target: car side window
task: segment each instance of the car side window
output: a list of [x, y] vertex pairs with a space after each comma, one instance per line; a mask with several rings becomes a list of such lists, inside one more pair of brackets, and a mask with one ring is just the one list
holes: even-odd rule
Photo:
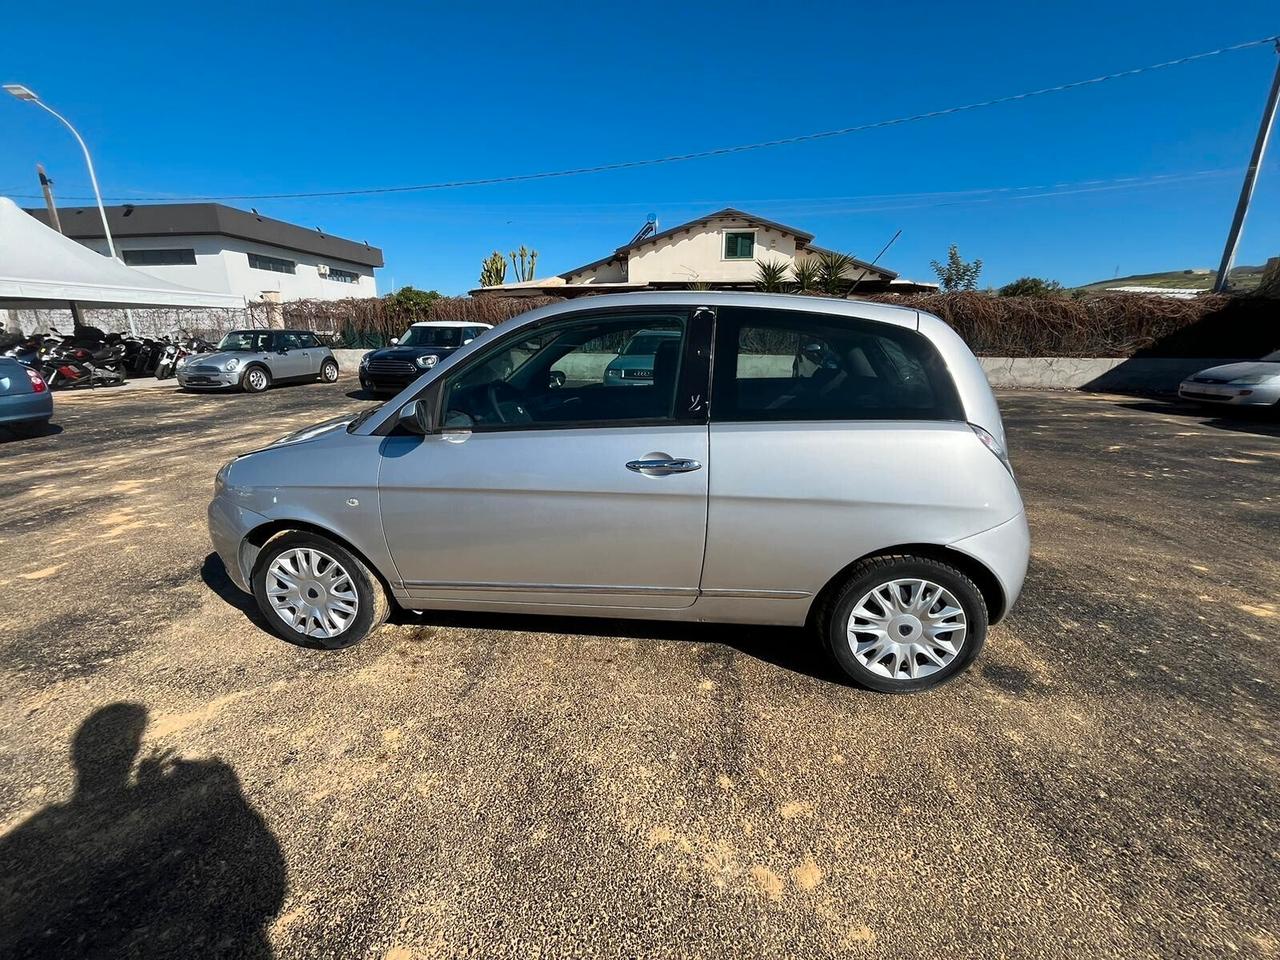
[[296, 335], [300, 346], [304, 348], [316, 348], [320, 346], [319, 342], [315, 335], [310, 333], [302, 333]]
[[672, 420], [687, 328], [687, 314], [672, 312], [588, 317], [552, 324], [501, 343], [467, 362], [443, 387], [444, 428], [512, 429], [555, 425], [582, 426]]
[[276, 335], [276, 350], [287, 350], [300, 349], [303, 345], [300, 338], [297, 334], [285, 332]]
[[963, 410], [949, 373], [931, 342], [913, 330], [873, 321], [789, 311], [732, 307], [718, 310], [712, 417], [713, 421], [906, 420], [963, 420]]

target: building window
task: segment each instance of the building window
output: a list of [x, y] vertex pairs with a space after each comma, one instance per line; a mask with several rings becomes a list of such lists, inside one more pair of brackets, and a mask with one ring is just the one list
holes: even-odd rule
[[280, 273], [294, 274], [296, 270], [295, 262], [283, 259], [252, 253], [247, 254], [249, 264], [252, 268]]
[[747, 260], [754, 259], [754, 250], [755, 232], [727, 232], [725, 235], [724, 260]]
[[359, 275], [357, 273], [337, 268], [329, 267], [327, 275], [328, 279], [344, 283], [357, 283], [359, 279]]
[[196, 265], [195, 253], [193, 249], [135, 249], [121, 251], [123, 262], [129, 266]]

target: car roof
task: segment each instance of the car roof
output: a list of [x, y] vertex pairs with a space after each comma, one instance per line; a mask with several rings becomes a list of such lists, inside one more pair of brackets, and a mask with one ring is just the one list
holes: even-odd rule
[[704, 306], [709, 307], [734, 306], [828, 314], [832, 316], [889, 323], [911, 329], [919, 329], [920, 313], [913, 308], [868, 301], [804, 295], [711, 290], [707, 291], [650, 291], [635, 293], [607, 294], [565, 301], [530, 311], [504, 323], [502, 329], [512, 329], [558, 315], [623, 307]]
[[421, 321], [410, 324], [413, 327], [483, 327], [487, 329], [492, 328], [492, 325], [477, 321]]

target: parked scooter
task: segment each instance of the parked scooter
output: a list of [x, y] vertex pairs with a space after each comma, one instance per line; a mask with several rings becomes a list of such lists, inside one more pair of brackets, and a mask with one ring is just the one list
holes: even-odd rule
[[94, 387], [125, 383], [123, 348], [117, 341], [113, 346], [104, 338], [93, 344], [88, 337], [80, 335], [61, 342], [43, 352], [41, 367], [44, 378], [52, 390], [82, 386]]
[[179, 340], [171, 341], [165, 346], [155, 372], [156, 379], [166, 379], [175, 375], [177, 364], [185, 357], [196, 354], [213, 352], [215, 346], [203, 338], [196, 336], [190, 336]]

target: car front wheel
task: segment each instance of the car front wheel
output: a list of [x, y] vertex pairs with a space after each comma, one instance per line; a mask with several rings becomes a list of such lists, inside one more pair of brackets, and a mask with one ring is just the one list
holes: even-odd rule
[[339, 368], [337, 362], [330, 359], [323, 362], [320, 372], [320, 377], [323, 382], [330, 383], [336, 382], [339, 377]]
[[830, 654], [843, 671], [858, 684], [882, 692], [912, 692], [937, 686], [964, 670], [978, 654], [984, 642], [988, 624], [987, 606], [976, 584], [959, 569], [932, 559], [908, 555], [872, 557], [855, 565], [819, 620]]
[[241, 384], [244, 391], [251, 393], [259, 393], [268, 389], [271, 383], [271, 376], [264, 367], [255, 365], [248, 368], [243, 375]]
[[387, 619], [390, 604], [381, 582], [362, 560], [341, 545], [319, 534], [294, 530], [269, 540], [260, 553], [252, 577], [252, 588], [260, 610], [275, 633], [289, 641], [308, 646], [335, 649], [355, 644]]

